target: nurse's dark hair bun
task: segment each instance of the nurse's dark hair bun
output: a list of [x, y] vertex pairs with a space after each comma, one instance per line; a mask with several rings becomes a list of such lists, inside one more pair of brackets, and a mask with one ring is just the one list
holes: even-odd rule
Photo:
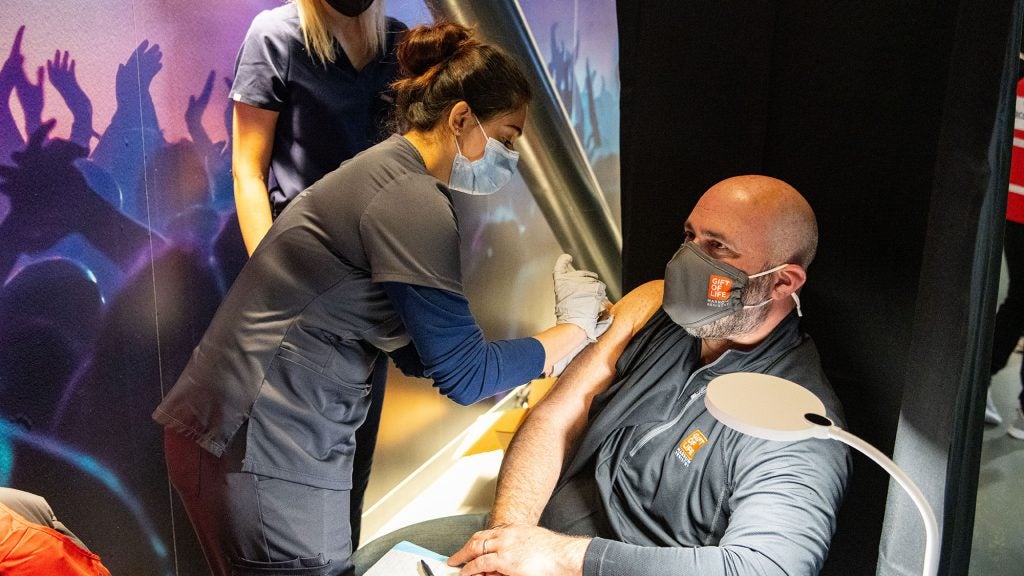
[[420, 76], [426, 74], [432, 68], [444, 62], [453, 56], [462, 48], [471, 44], [480, 44], [473, 37], [473, 32], [462, 26], [450, 23], [444, 23], [431, 26], [419, 26], [408, 31], [403, 42], [397, 47], [397, 56], [402, 76]]
[[460, 101], [466, 101], [481, 122], [498, 115], [516, 110], [528, 103], [531, 97], [531, 90], [524, 74], [516, 62], [502, 50], [479, 41], [473, 30], [455, 23], [444, 22], [432, 25], [416, 27], [408, 31], [396, 50], [401, 77], [392, 84], [396, 102], [396, 116], [399, 132], [414, 129], [425, 131], [435, 128], [448, 114], [453, 106]]

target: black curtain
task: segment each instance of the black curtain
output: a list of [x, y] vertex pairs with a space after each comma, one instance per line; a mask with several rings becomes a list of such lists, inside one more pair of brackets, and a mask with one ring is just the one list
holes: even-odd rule
[[[849, 430], [897, 459], [926, 492], [944, 529], [944, 571], [966, 574], [979, 455], [983, 397], [995, 290], [1005, 187], [1010, 117], [1004, 113], [1014, 88], [1004, 80], [1006, 47], [1018, 41], [1019, 8], [1013, 0], [714, 1], [647, 0], [618, 2], [620, 39], [623, 283], [626, 290], [663, 275], [664, 266], [682, 239], [682, 224], [699, 195], [717, 181], [736, 174], [759, 173], [787, 180], [807, 197], [819, 218], [820, 246], [804, 292], [804, 327], [818, 343], [829, 377], [845, 405]], [[881, 568], [919, 565], [924, 532], [912, 509], [903, 523], [890, 518], [882, 539], [889, 476], [864, 457], [856, 457], [854, 474], [824, 574], [874, 575], [880, 542], [885, 542]]]

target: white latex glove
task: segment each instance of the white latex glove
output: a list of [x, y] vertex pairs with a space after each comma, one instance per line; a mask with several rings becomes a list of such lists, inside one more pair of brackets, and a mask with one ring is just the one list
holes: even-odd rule
[[572, 256], [563, 253], [556, 261], [553, 273], [555, 297], [555, 308], [556, 324], [572, 323], [583, 329], [590, 342], [596, 341], [597, 336], [596, 327], [599, 317], [605, 310], [608, 302], [605, 284], [599, 280], [596, 273], [584, 270], [576, 270], [572, 265]]
[[[588, 340], [584, 340], [583, 342], [568, 354], [553, 365], [550, 377], [558, 377], [565, 369], [571, 361], [589, 345], [592, 343]], [[613, 318], [612, 314], [605, 314], [598, 319], [595, 327], [596, 337], [600, 337], [611, 325]]]

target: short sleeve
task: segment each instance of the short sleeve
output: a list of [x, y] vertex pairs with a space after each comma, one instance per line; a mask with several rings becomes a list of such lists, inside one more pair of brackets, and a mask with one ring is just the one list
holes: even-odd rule
[[412, 175], [395, 181], [376, 196], [361, 218], [360, 232], [374, 282], [395, 282], [437, 288], [463, 294], [461, 277], [458, 222], [449, 198], [435, 179], [424, 175]]
[[279, 112], [286, 101], [286, 84], [290, 54], [290, 37], [285, 28], [287, 23], [280, 20], [279, 15], [272, 11], [264, 11], [257, 15], [250, 26], [236, 59], [235, 72], [230, 94], [232, 100], [260, 108]]

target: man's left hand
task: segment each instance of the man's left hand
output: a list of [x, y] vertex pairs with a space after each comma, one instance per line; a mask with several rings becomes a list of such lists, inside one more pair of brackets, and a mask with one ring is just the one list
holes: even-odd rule
[[449, 558], [449, 565], [456, 566], [464, 564], [460, 576], [582, 576], [584, 556], [591, 538], [567, 536], [534, 526], [520, 525], [509, 525], [475, 533], [463, 547]]

